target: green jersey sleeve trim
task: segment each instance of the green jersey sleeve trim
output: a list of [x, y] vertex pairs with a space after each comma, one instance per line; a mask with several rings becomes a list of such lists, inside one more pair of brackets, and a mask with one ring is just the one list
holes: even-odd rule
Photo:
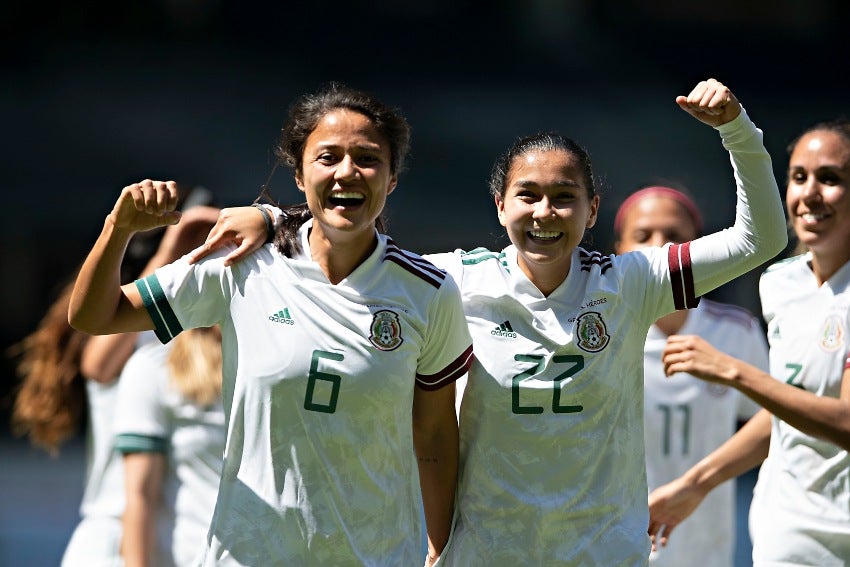
[[155, 325], [155, 333], [158, 339], [164, 344], [168, 342], [179, 334], [183, 330], [175, 314], [167, 300], [164, 292], [155, 274], [152, 274], [142, 279], [136, 280], [135, 284], [140, 294], [145, 306]]
[[117, 435], [114, 444], [115, 448], [119, 453], [123, 454], [144, 452], [145, 453], [167, 453], [168, 441], [162, 437], [127, 433]]
[[483, 247], [479, 247], [467, 252], [461, 252], [462, 264], [465, 265], [473, 265], [490, 260], [495, 260], [501, 263], [506, 269], [508, 266], [506, 256], [504, 252], [493, 252]]

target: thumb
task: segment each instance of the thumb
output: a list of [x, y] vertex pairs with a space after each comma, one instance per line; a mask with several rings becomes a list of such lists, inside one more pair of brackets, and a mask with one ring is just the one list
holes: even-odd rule
[[676, 97], [675, 101], [680, 108], [689, 114], [696, 117], [697, 113], [693, 111], [689, 105], [688, 106], [687, 100], [688, 100], [686, 96], [680, 95]]

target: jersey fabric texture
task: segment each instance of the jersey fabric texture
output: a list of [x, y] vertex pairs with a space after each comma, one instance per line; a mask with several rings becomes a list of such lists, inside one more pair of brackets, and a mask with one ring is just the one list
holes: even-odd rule
[[268, 244], [240, 264], [225, 268], [220, 253], [192, 267], [183, 259], [137, 282], [162, 340], [185, 328], [221, 324], [224, 374], [223, 392], [227, 421], [227, 445], [223, 472], [204, 565], [355, 565], [394, 566], [421, 564], [421, 499], [412, 436], [412, 408], [415, 383], [428, 390], [450, 385], [467, 370], [472, 359], [471, 341], [454, 281], [417, 255], [399, 249], [387, 236], [379, 235], [376, 250], [344, 280], [332, 286], [310, 255], [308, 236], [311, 220], [298, 232], [304, 253], [288, 259]]
[[[805, 434], [781, 420], [773, 416], [769, 456], [759, 475], [750, 515], [754, 565], [816, 565], [820, 567], [845, 566], [850, 559], [850, 455], [835, 444]], [[819, 288], [810, 267], [810, 255], [806, 254], [772, 265], [760, 278], [760, 292], [763, 312], [768, 325], [771, 376], [817, 395], [838, 398], [850, 343], [847, 336], [850, 325], [850, 263], [846, 264]]]
[[153, 564], [163, 567], [193, 565], [203, 550], [214, 507], [222, 466], [225, 441], [224, 415], [221, 400], [209, 407], [201, 407], [189, 401], [172, 385], [167, 366], [168, 346], [152, 343], [135, 351], [126, 364], [120, 378], [115, 425], [115, 449], [122, 454], [144, 452], [160, 453], [165, 456], [167, 466], [162, 485], [163, 494], [155, 521], [157, 549]]
[[497, 253], [483, 249], [425, 256], [452, 275], [460, 287], [476, 353], [460, 408], [461, 455], [456, 520], [453, 534], [439, 562], [442, 567], [582, 565], [647, 565], [650, 550], [643, 425], [643, 359], [646, 334], [655, 319], [674, 310], [697, 306], [697, 297], [768, 260], [786, 235], [775, 219], [784, 216], [769, 157], [757, 129], [743, 111], [738, 118], [718, 128], [735, 170], [738, 194], [735, 226], [691, 242], [641, 250], [619, 256], [608, 256], [576, 248], [566, 280], [546, 298], [521, 272], [513, 245]]
[[[80, 509], [81, 521], [75, 528], [61, 562], [61, 567], [120, 567], [124, 564], [120, 557], [121, 523], [125, 502], [123, 469], [121, 456], [115, 453], [113, 425], [118, 388], [117, 382], [101, 383], [91, 380], [86, 380], [87, 411], [88, 417], [86, 432], [86, 482]], [[144, 332], [137, 335], [136, 348], [156, 340], [154, 332]]]
[[642, 417], [642, 382], [631, 375], [641, 369], [645, 331], [660, 315], [674, 310], [667, 250], [655, 248], [615, 257], [576, 249], [566, 281], [545, 298], [516, 265], [516, 250], [511, 246], [498, 253], [483, 250], [427, 257], [451, 273], [460, 286], [477, 356], [468, 377], [460, 412], [461, 468], [458, 495], [458, 515], [453, 537], [439, 564], [454, 566], [549, 565], [549, 561], [578, 565], [622, 565], [645, 563], [649, 554], [647, 498], [643, 446]]
[[[679, 373], [666, 377], [661, 355], [669, 337], [654, 324], [648, 332], [644, 352], [644, 427], [648, 486], [650, 491], [677, 478], [734, 434], [739, 421], [749, 419], [759, 410], [759, 406], [736, 389], [704, 381], [686, 373]], [[736, 521], [734, 483], [724, 483], [711, 491], [686, 522], [680, 524], [666, 546], [650, 556], [650, 565], [672, 567], [691, 564], [698, 557], [700, 567], [730, 567], [734, 562]], [[745, 309], [704, 299], [697, 308], [689, 311], [685, 324], [675, 334], [700, 336], [721, 351], [768, 372], [768, 347], [765, 334], [757, 318]]]

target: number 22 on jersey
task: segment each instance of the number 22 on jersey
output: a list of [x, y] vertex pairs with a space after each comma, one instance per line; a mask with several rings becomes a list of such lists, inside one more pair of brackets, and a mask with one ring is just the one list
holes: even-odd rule
[[[544, 355], [524, 354], [518, 354], [513, 358], [518, 362], [527, 362], [535, 364], [531, 368], [513, 377], [512, 382], [512, 413], [517, 414], [540, 414], [545, 411], [543, 407], [534, 405], [523, 405], [521, 398], [522, 389], [521, 384], [525, 381], [534, 380], [534, 376], [544, 369]], [[561, 405], [561, 393], [564, 380], [573, 376], [584, 368], [584, 357], [580, 355], [555, 355], [552, 360], [554, 364], [564, 364], [567, 368], [552, 380], [552, 398], [551, 409], [553, 413], [577, 413], [583, 410], [583, 405]]]

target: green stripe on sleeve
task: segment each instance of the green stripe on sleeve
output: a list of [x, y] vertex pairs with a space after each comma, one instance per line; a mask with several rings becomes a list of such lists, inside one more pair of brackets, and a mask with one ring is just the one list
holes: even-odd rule
[[116, 436], [114, 446], [116, 450], [122, 454], [143, 452], [146, 453], [166, 453], [168, 445], [167, 439], [162, 437], [128, 433], [124, 434], [120, 434]]
[[168, 342], [180, 333], [183, 329], [166, 298], [163, 290], [154, 273], [142, 279], [136, 280], [135, 284], [140, 294], [145, 306], [155, 325], [155, 333], [158, 339], [164, 344]]

